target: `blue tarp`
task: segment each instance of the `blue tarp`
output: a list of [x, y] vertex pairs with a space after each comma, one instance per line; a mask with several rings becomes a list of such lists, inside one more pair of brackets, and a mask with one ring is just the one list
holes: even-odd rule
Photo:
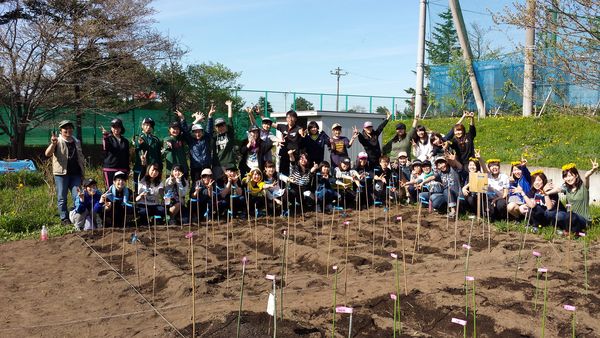
[[14, 161], [0, 161], [0, 174], [4, 174], [5, 173], [21, 171], [23, 170], [36, 171], [36, 168], [32, 160], [16, 160]]

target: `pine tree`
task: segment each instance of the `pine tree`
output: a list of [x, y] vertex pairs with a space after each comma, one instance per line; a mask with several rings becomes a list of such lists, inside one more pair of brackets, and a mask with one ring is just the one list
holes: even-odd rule
[[435, 65], [442, 64], [446, 64], [452, 61], [452, 52], [460, 49], [456, 30], [455, 30], [451, 12], [449, 8], [448, 10], [439, 14], [441, 21], [434, 26], [432, 33], [432, 39], [426, 42], [427, 53], [431, 64]]

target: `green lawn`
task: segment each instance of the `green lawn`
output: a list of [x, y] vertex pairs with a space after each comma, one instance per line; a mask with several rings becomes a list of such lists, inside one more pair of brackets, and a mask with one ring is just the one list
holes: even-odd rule
[[[476, 147], [480, 149], [483, 158], [498, 158], [505, 162], [519, 160], [523, 155], [532, 166], [554, 167], [559, 168], [566, 163], [573, 162], [584, 171], [590, 168], [590, 158], [600, 158], [600, 117], [568, 116], [546, 116], [539, 118], [528, 118], [512, 117], [486, 118], [475, 122], [477, 133], [475, 140]], [[441, 118], [418, 121], [428, 129], [446, 134], [459, 118]], [[383, 137], [384, 141], [389, 140], [395, 132], [396, 121], [386, 126]], [[408, 126], [412, 125], [412, 121], [403, 121]]]

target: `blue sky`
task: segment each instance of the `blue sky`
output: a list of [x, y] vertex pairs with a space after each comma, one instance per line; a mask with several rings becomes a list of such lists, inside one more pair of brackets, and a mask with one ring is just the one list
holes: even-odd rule
[[[329, 72], [339, 66], [350, 74], [341, 78], [340, 92], [350, 94], [405, 96], [403, 89], [415, 86], [415, 76], [412, 72], [416, 63], [419, 5], [419, 0], [384, 0], [380, 1], [338, 0], [327, 1], [307, 0], [300, 1], [284, 0], [236, 0], [224, 1], [202, 0], [195, 1], [173, 0], [154, 1], [156, 27], [179, 41], [190, 50], [183, 63], [220, 62], [233, 70], [242, 72], [240, 83], [247, 89], [308, 92], [336, 93], [336, 80]], [[492, 1], [462, 0], [461, 4], [467, 26], [472, 22], [495, 29], [487, 35], [495, 46], [510, 50], [522, 41], [524, 34], [509, 27], [494, 26], [489, 10], [495, 12], [510, 4], [508, 0]], [[437, 14], [447, 9], [447, 1], [435, 0], [430, 2], [427, 27], [428, 33], [438, 19]]]

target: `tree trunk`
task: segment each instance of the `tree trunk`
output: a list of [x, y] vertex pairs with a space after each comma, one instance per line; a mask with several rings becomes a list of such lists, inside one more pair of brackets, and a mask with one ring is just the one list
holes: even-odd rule
[[23, 159], [24, 155], [25, 142], [26, 134], [26, 126], [19, 123], [12, 126], [14, 136], [10, 136], [10, 149], [9, 158]]

